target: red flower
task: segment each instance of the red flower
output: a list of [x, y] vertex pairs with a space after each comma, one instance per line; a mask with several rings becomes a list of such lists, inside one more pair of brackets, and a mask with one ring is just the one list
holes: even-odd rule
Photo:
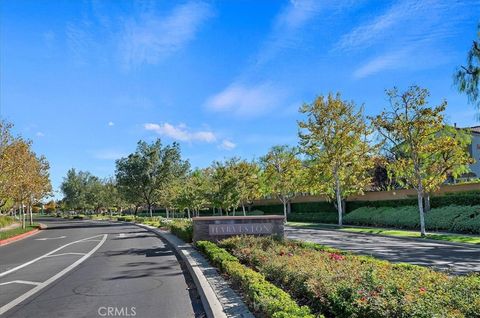
[[331, 258], [329, 259], [336, 260], [341, 260], [345, 258], [341, 255], [336, 253], [330, 253], [329, 257]]
[[428, 290], [424, 287], [420, 287], [419, 290], [420, 293], [422, 294], [426, 292]]

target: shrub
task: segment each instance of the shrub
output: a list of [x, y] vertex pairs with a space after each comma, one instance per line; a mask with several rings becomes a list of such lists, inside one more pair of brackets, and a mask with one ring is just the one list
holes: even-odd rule
[[200, 241], [195, 244], [208, 258], [212, 263], [229, 276], [233, 284], [241, 290], [246, 300], [249, 307], [253, 312], [258, 314], [263, 317], [286, 318], [300, 317], [311, 318], [315, 317], [310, 312], [309, 308], [305, 306], [299, 307], [293, 299], [286, 292], [266, 281], [264, 276], [257, 272], [241, 264], [236, 257], [233, 256], [224, 249], [220, 248], [213, 243], [205, 241]]
[[[417, 206], [397, 207], [399, 208], [381, 207], [377, 208], [365, 207], [357, 209], [345, 215], [345, 224], [403, 228], [414, 229], [419, 229], [419, 215]], [[433, 209], [425, 214], [425, 221], [427, 230], [456, 232], [480, 234], [480, 205], [474, 206], [459, 206], [453, 205]]]
[[301, 304], [307, 305], [315, 312], [331, 317], [480, 317], [480, 278], [479, 274], [463, 277], [454, 277], [422, 267], [408, 264], [396, 264], [368, 257], [345, 253], [313, 243], [308, 244], [291, 241], [281, 241], [266, 237], [233, 237], [220, 242], [220, 246], [226, 248], [243, 263], [256, 269], [270, 281], [285, 290]]
[[193, 234], [193, 226], [192, 221], [186, 220], [174, 220], [170, 223], [169, 227], [170, 231], [177, 236], [186, 242], [192, 242]]
[[304, 222], [325, 223], [330, 223], [334, 224], [338, 223], [338, 214], [335, 212], [325, 212], [321, 211], [323, 212], [311, 213], [292, 213], [287, 216], [287, 220], [293, 222]]
[[0, 228], [8, 226], [13, 223], [15, 222], [14, 218], [7, 216], [0, 216]]

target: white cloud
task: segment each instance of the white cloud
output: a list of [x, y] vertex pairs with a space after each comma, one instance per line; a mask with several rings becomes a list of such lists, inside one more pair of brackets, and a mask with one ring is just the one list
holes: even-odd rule
[[157, 134], [169, 137], [175, 140], [184, 141], [198, 141], [210, 143], [216, 141], [217, 139], [216, 135], [210, 131], [199, 131], [193, 132], [188, 130], [188, 128], [183, 123], [177, 126], [167, 123], [160, 124], [152, 123], [148, 123], [144, 124], [144, 129], [158, 133]]
[[43, 137], [46, 135], [44, 133], [39, 131], [39, 132], [36, 133], [36, 136], [39, 137]]
[[389, 53], [379, 56], [378, 56], [367, 62], [354, 71], [353, 76], [358, 79], [367, 77], [374, 74], [382, 71], [401, 68], [402, 66], [406, 66], [402, 63], [409, 56], [408, 52], [404, 50], [404, 51]]
[[110, 127], [111, 127], [115, 125], [114, 122], [110, 121], [108, 123], [109, 128]]
[[254, 86], [248, 86], [237, 83], [233, 83], [222, 91], [208, 98], [205, 104], [207, 108], [213, 111], [224, 112], [231, 112], [239, 116], [249, 117], [263, 114], [276, 107], [281, 101], [284, 94], [281, 90], [272, 86], [271, 84], [265, 83]]
[[236, 146], [236, 144], [231, 141], [224, 139], [219, 146], [221, 148], [227, 150], [233, 150]]
[[126, 154], [122, 152], [115, 149], [103, 149], [95, 151], [93, 153], [94, 158], [104, 160], [115, 160], [126, 156]]
[[198, 30], [208, 18], [212, 16], [212, 10], [209, 5], [203, 2], [192, 1], [175, 7], [171, 13], [167, 16], [162, 17], [149, 12], [138, 18], [133, 18], [127, 21], [123, 34], [120, 47], [121, 56], [124, 64], [127, 68], [143, 64], [156, 64], [161, 60], [184, 47], [189, 41], [193, 40]]
[[291, 0], [281, 11], [277, 16], [274, 21], [273, 27], [271, 32], [259, 51], [255, 59], [257, 66], [265, 63], [274, 58], [281, 50], [296, 48], [302, 45], [304, 35], [309, 33], [307, 32], [298, 32], [301, 30], [311, 22], [320, 12], [321, 6], [326, 5], [323, 2], [314, 0]]

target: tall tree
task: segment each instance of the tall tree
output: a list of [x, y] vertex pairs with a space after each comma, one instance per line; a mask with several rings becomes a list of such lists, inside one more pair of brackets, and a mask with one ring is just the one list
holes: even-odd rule
[[371, 127], [366, 123], [363, 113], [363, 108], [358, 108], [354, 103], [343, 100], [338, 92], [336, 95], [330, 94], [326, 97], [320, 95], [313, 103], [303, 105], [300, 109], [300, 113], [308, 115], [306, 119], [298, 123], [300, 130], [299, 134], [301, 148], [308, 157], [310, 187], [313, 192], [325, 195], [331, 200], [336, 201], [339, 225], [343, 225], [344, 199], [350, 195], [363, 193], [365, 187], [371, 183], [369, 172], [373, 166], [372, 154], [376, 151], [369, 142], [368, 137], [372, 131]]
[[[456, 71], [454, 75], [454, 82], [457, 87], [459, 91], [466, 94], [470, 103], [474, 104], [476, 107], [480, 109], [480, 93], [479, 89], [480, 73], [480, 22], [477, 28], [477, 39], [473, 41], [472, 46], [467, 54], [467, 64], [459, 67]], [[478, 117], [480, 120], [480, 115]]]
[[260, 194], [260, 169], [258, 165], [254, 162], [249, 162], [245, 160], [240, 160], [232, 166], [233, 173], [234, 173], [237, 185], [236, 186], [238, 193], [239, 204], [241, 205], [243, 214], [245, 217], [246, 213], [245, 206], [251, 204], [253, 200], [259, 198]]
[[287, 220], [287, 206], [290, 204], [291, 200], [304, 190], [303, 187], [304, 169], [302, 161], [298, 157], [298, 152], [297, 148], [292, 147], [285, 145], [272, 147], [268, 153], [259, 160], [262, 168], [262, 174], [261, 181], [262, 192], [267, 195], [271, 195], [277, 197], [283, 204], [285, 220]]
[[150, 216], [153, 216], [152, 207], [160, 201], [161, 196], [174, 178], [187, 173], [189, 169], [189, 162], [182, 160], [179, 144], [177, 143], [163, 147], [159, 138], [151, 144], [142, 141], [138, 142], [136, 151], [125, 158], [122, 158], [116, 161], [116, 179], [123, 192], [129, 194], [128, 198], [131, 203], [136, 203], [135, 194], [141, 198], [141, 202], [147, 206], [149, 211]]
[[385, 138], [387, 149], [391, 149], [394, 160], [390, 161], [387, 166], [391, 174], [395, 176], [397, 182], [405, 186], [414, 188], [417, 193], [421, 235], [425, 236], [424, 199], [428, 193], [438, 188], [446, 179], [449, 174], [460, 173], [465, 165], [471, 160], [466, 153], [466, 145], [468, 141], [461, 133], [445, 126], [443, 114], [447, 105], [445, 101], [434, 107], [429, 107], [428, 100], [429, 94], [428, 90], [417, 86], [413, 86], [401, 94], [396, 88], [387, 91], [390, 103], [390, 109], [373, 118], [373, 123], [381, 135]]

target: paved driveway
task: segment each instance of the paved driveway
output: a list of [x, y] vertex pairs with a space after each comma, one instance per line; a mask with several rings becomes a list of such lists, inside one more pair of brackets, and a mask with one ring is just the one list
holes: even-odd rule
[[345, 232], [320, 229], [309, 229], [285, 227], [287, 238], [302, 240], [319, 243], [344, 250], [348, 250], [361, 254], [369, 255], [395, 262], [406, 262], [419, 265], [430, 266], [457, 274], [465, 274], [469, 272], [480, 272], [480, 247], [459, 246], [440, 242], [416, 241], [399, 238], [377, 236], [365, 234], [349, 233]]

